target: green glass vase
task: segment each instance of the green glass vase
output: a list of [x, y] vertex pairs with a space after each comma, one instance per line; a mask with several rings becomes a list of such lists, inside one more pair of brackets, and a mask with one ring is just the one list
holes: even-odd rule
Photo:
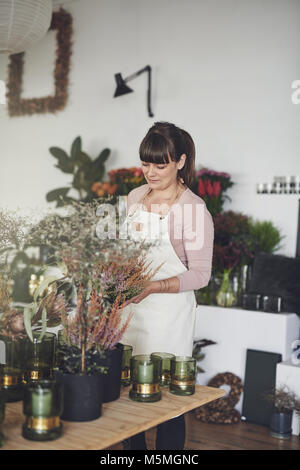
[[218, 306], [223, 307], [231, 307], [235, 305], [236, 303], [236, 295], [234, 292], [231, 284], [230, 275], [232, 268], [224, 270], [222, 279], [221, 286], [216, 295], [216, 301]]
[[125, 345], [123, 346], [122, 365], [121, 386], [129, 386], [131, 381], [130, 374], [130, 360], [132, 356], [133, 348], [131, 345]]
[[22, 433], [23, 437], [30, 440], [43, 441], [56, 439], [62, 435], [62, 426], [60, 419], [63, 409], [63, 385], [53, 380], [40, 380], [38, 381], [33, 381], [26, 385], [24, 395], [23, 410], [25, 417], [25, 423], [23, 424]]
[[160, 383], [160, 387], [164, 388], [165, 387], [169, 387], [169, 386], [171, 379], [171, 359], [175, 358], [175, 355], [169, 353], [159, 352], [155, 352], [151, 354], [151, 358], [157, 358], [161, 359], [162, 363], [161, 379]]
[[16, 339], [14, 340], [5, 336], [0, 336], [0, 342], [2, 342], [4, 356], [3, 360], [4, 364], [0, 364], [0, 387], [5, 393], [5, 400], [8, 402], [15, 402], [23, 399], [23, 388], [24, 358], [24, 354], [25, 340], [21, 339]]
[[26, 383], [32, 381], [49, 378], [53, 377], [53, 368], [55, 367], [56, 359], [56, 355], [55, 351], [56, 347], [56, 334], [49, 332], [45, 333], [40, 341], [40, 331], [33, 331], [33, 342], [27, 337], [25, 341], [25, 365], [24, 380]]
[[196, 360], [194, 357], [184, 356], [177, 356], [171, 359], [171, 373], [170, 392], [176, 395], [184, 396], [191, 395], [195, 393], [196, 370]]

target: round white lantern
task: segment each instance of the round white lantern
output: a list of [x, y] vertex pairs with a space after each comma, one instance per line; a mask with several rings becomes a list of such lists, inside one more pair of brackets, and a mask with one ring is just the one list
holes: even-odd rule
[[22, 52], [29, 48], [33, 44], [39, 41], [47, 32], [50, 26], [53, 7], [52, 0], [0, 0], [0, 53], [11, 54]]

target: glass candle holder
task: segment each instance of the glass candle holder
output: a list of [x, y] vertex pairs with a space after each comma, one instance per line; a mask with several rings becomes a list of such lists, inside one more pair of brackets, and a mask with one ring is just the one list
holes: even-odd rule
[[38, 380], [52, 377], [55, 364], [56, 334], [50, 332], [46, 332], [41, 340], [39, 339], [40, 335], [40, 331], [33, 331], [33, 342], [28, 338], [26, 338], [25, 345], [25, 364], [24, 381], [26, 382]]
[[0, 336], [0, 340], [4, 357], [4, 363], [0, 365], [0, 387], [5, 393], [5, 400], [8, 402], [15, 402], [23, 399], [23, 384], [24, 362], [24, 351], [25, 339], [19, 339], [13, 340], [5, 336]]
[[196, 367], [196, 359], [192, 357], [184, 356], [177, 356], [171, 360], [171, 375], [170, 392], [177, 395], [191, 395], [195, 393]]
[[176, 357], [175, 356], [175, 355], [169, 353], [159, 352], [155, 352], [151, 354], [151, 358], [160, 358], [162, 362], [161, 378], [160, 385], [162, 387], [169, 387], [169, 386], [171, 379], [171, 359]]
[[63, 385], [53, 380], [40, 380], [38, 381], [33, 381], [25, 386], [23, 406], [23, 412], [25, 416], [25, 422], [23, 425], [22, 434], [24, 438], [31, 440], [41, 441], [57, 439], [62, 433], [62, 425], [60, 421], [60, 416], [63, 410]]
[[281, 311], [282, 298], [280, 296], [268, 295], [270, 296], [265, 295], [267, 296], [263, 296], [262, 306], [263, 310], [263, 311], [267, 312], [276, 313], [280, 313]]
[[123, 345], [122, 366], [121, 385], [124, 386], [129, 386], [131, 381], [130, 376], [130, 360], [132, 356], [133, 347], [129, 345]]
[[161, 400], [161, 392], [159, 388], [161, 377], [161, 358], [153, 358], [149, 355], [136, 355], [131, 358], [130, 365], [132, 388], [129, 393], [129, 396], [132, 400], [142, 402], [153, 402]]
[[4, 437], [2, 431], [2, 424], [4, 420], [5, 414], [5, 394], [1, 389], [0, 392], [0, 447], [3, 446], [4, 442]]
[[260, 310], [261, 302], [261, 296], [260, 294], [256, 294], [244, 293], [242, 299], [242, 305], [243, 309], [252, 310]]

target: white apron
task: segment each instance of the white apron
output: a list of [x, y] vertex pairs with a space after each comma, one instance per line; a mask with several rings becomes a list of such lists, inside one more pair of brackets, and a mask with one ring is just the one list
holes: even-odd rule
[[[134, 314], [121, 340], [121, 344], [128, 344], [133, 346], [133, 355], [140, 354], [150, 354], [154, 352], [167, 352], [179, 356], [192, 356], [196, 309], [196, 300], [194, 290], [175, 293], [157, 293], [151, 294], [137, 304], [131, 303], [124, 308], [124, 319], [132, 310]], [[163, 265], [151, 280], [162, 280], [178, 275], [188, 270], [177, 255], [171, 243], [168, 230], [168, 222], [170, 211], [162, 220], [159, 214], [146, 211], [138, 208], [133, 215], [129, 214], [125, 220], [128, 230], [128, 235], [140, 240], [145, 239], [150, 240], [160, 233], [161, 245], [152, 247], [148, 250], [146, 261], [152, 262], [148, 269], [154, 270], [164, 261]], [[131, 222], [136, 222], [142, 224], [142, 231], [136, 231]]]

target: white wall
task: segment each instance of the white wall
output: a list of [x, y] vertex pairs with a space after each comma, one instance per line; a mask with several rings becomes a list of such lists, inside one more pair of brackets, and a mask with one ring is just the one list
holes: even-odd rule
[[[61, 173], [54, 166], [55, 161], [48, 151], [49, 146], [60, 146], [68, 150], [73, 139], [78, 135], [82, 136], [85, 151], [95, 157], [106, 145], [113, 150], [106, 170], [123, 166], [139, 165], [138, 146], [147, 129], [157, 120], [169, 120], [188, 130], [195, 140], [197, 155], [196, 163], [231, 173], [236, 184], [229, 193], [234, 201], [225, 207], [275, 222], [287, 237], [284, 252], [294, 256], [296, 231], [297, 197], [284, 196], [278, 211], [276, 196], [256, 196], [255, 183], [259, 181], [271, 181], [274, 175], [300, 174], [300, 162], [298, 155], [300, 144], [300, 107], [291, 103], [291, 82], [300, 77], [299, 28], [300, 2], [295, 0], [151, 0], [75, 0], [65, 7], [73, 14], [74, 24], [73, 52], [68, 105], [63, 111], [55, 114], [9, 117], [5, 106], [0, 104], [0, 204], [11, 207], [46, 206], [45, 193], [69, 182], [69, 176]], [[42, 96], [53, 92], [52, 73], [55, 44], [54, 33], [50, 32], [43, 40], [26, 53], [23, 97]], [[148, 118], [146, 110], [146, 87], [147, 77], [142, 75], [130, 84], [136, 92], [114, 100], [114, 73], [121, 72], [125, 77], [148, 64], [153, 67], [153, 102], [154, 118]], [[0, 55], [0, 80], [6, 80], [8, 58]]]

